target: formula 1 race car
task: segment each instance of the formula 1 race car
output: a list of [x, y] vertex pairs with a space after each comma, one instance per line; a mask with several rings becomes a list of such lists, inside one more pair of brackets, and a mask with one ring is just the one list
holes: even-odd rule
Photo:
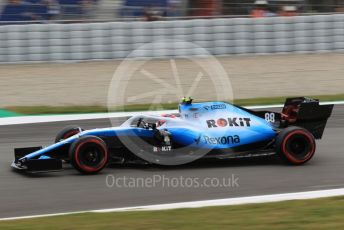
[[12, 164], [13, 168], [21, 171], [34, 173], [39, 172], [59, 171], [63, 169], [63, 163], [69, 163], [76, 169], [84, 174], [96, 174], [109, 164], [141, 161], [147, 163], [166, 165], [172, 165], [183, 164], [203, 158], [237, 158], [275, 155], [285, 162], [294, 165], [300, 165], [305, 163], [313, 157], [316, 147], [315, 139], [321, 139], [328, 119], [331, 115], [334, 105], [320, 105], [318, 100], [301, 97], [287, 99], [281, 113], [266, 111], [254, 111], [228, 103], [220, 102], [214, 102], [192, 103], [192, 100], [185, 101], [179, 105], [179, 113], [147, 116], [143, 115], [133, 116], [118, 127], [84, 130], [77, 126], [69, 126], [62, 130], [57, 136], [54, 144], [44, 147], [15, 148], [15, 159]]

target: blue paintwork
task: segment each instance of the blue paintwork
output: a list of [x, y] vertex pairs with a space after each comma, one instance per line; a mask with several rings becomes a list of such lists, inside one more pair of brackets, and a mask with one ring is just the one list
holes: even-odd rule
[[[231, 148], [243, 145], [271, 139], [275, 137], [276, 133], [272, 125], [263, 119], [254, 115], [231, 104], [220, 102], [206, 102], [204, 103], [197, 103], [189, 105], [185, 104], [180, 105], [179, 109], [182, 117], [186, 120], [193, 123], [202, 130], [201, 141], [198, 146], [194, 141], [193, 145], [205, 148], [219, 149], [224, 148]], [[230, 127], [232, 126], [219, 127], [213, 128], [209, 128], [206, 121], [209, 120], [217, 120], [221, 118], [225, 119], [230, 118], [250, 118], [250, 126]], [[235, 136], [235, 135], [240, 137], [240, 143], [216, 144], [207, 144], [205, 140], [205, 136], [212, 138]], [[176, 130], [176, 136], [183, 136], [178, 134], [178, 130]], [[170, 132], [174, 132], [169, 129]]]
[[[273, 139], [277, 134], [272, 125], [263, 119], [254, 115], [231, 104], [220, 102], [207, 102], [203, 103], [181, 104], [179, 110], [181, 117], [174, 118], [157, 116], [141, 116], [150, 119], [164, 120], [166, 122], [157, 129], [167, 129], [172, 135], [173, 141], [180, 144], [198, 148], [213, 149], [228, 149], [239, 146]], [[139, 116], [134, 116], [118, 127], [88, 130], [71, 137], [58, 143], [54, 144], [23, 157], [28, 159], [41, 157], [45, 154], [52, 150], [67, 144], [71, 144], [80, 137], [88, 135], [100, 136], [104, 137], [127, 136], [152, 137], [153, 133], [152, 130], [130, 126], [130, 122], [132, 122]], [[236, 125], [230, 126], [227, 119], [236, 119]], [[213, 121], [214, 126], [209, 127], [209, 120]], [[219, 123], [219, 119], [222, 119], [223, 123]]]

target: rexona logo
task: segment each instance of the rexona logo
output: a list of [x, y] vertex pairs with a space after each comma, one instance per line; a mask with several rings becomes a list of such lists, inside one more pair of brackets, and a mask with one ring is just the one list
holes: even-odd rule
[[225, 118], [220, 118], [216, 120], [207, 120], [206, 123], [207, 121], [208, 128], [224, 127], [228, 126], [237, 127], [250, 127], [251, 125], [251, 119], [249, 118], [231, 118], [223, 119]]
[[228, 136], [216, 137], [212, 137], [204, 136], [204, 139], [207, 144], [223, 144], [223, 145], [236, 143], [240, 143], [240, 137], [237, 135], [233, 135], [235, 136]]

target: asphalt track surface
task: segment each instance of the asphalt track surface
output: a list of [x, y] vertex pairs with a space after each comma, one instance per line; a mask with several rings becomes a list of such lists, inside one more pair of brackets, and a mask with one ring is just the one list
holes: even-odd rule
[[[98, 175], [88, 176], [81, 175], [71, 167], [61, 172], [29, 176], [16, 173], [11, 170], [10, 164], [13, 159], [13, 148], [44, 145], [50, 144], [54, 139], [57, 132], [65, 126], [71, 124], [78, 124], [85, 128], [107, 127], [111, 125], [107, 119], [19, 125], [0, 126], [0, 218], [8, 217], [101, 209], [165, 203], [260, 195], [337, 188], [344, 187], [344, 153], [343, 149], [344, 137], [344, 105], [337, 105], [329, 121], [322, 140], [318, 141], [316, 156], [306, 165], [297, 167], [284, 165], [273, 159], [233, 160], [228, 161], [200, 162], [176, 167], [138, 166], [133, 165], [108, 168]], [[237, 184], [233, 182], [232, 187], [184, 186], [168, 183], [166, 179], [180, 181], [180, 177], [187, 178], [194, 178], [202, 184], [204, 178], [237, 178]], [[130, 179], [135, 178], [165, 178], [165, 184], [160, 182], [153, 186], [131, 188], [123, 186], [123, 181], [117, 186], [107, 187], [106, 180], [108, 175], [121, 179], [125, 176]], [[119, 124], [125, 119], [118, 119]]]

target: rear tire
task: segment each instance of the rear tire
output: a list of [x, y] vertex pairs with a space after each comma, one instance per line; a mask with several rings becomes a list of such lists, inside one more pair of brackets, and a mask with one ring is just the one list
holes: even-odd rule
[[109, 156], [107, 147], [103, 140], [95, 136], [84, 136], [76, 141], [71, 145], [69, 153], [70, 161], [74, 168], [80, 172], [84, 174], [95, 174], [99, 172], [104, 168], [105, 168], [109, 160]]
[[63, 129], [57, 134], [55, 139], [55, 143], [57, 143], [68, 138], [81, 132], [85, 130], [80, 127], [75, 125], [70, 125], [72, 126], [68, 126]]
[[280, 132], [276, 140], [276, 151], [278, 156], [285, 162], [289, 164], [296, 165], [301, 165], [305, 163], [311, 159], [314, 155], [316, 148], [316, 144], [314, 136], [308, 131], [302, 128], [298, 127], [288, 127]]

